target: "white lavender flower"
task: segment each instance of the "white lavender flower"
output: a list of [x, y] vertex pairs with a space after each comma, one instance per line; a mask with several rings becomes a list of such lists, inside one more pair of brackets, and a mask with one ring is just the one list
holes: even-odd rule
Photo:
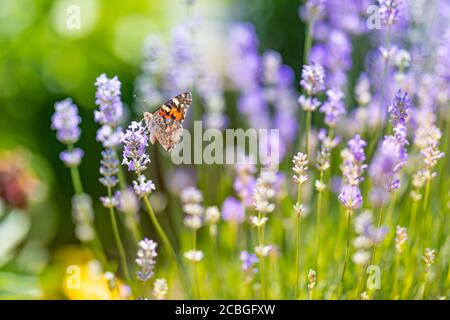
[[216, 224], [219, 222], [220, 218], [220, 212], [216, 205], [205, 209], [205, 221], [211, 224]]
[[307, 155], [300, 152], [295, 155], [293, 159], [293, 163], [294, 165], [293, 170], [296, 174], [292, 177], [294, 178], [294, 182], [298, 184], [302, 184], [307, 181], [308, 177], [307, 172], [308, 169], [307, 164], [308, 164]]
[[93, 229], [94, 214], [92, 206], [92, 200], [90, 196], [86, 194], [82, 194], [78, 195], [74, 195], [72, 198], [72, 218], [75, 225], [75, 234], [78, 239], [82, 242], [87, 242], [93, 240], [95, 236], [94, 227]]
[[311, 269], [308, 272], [308, 289], [311, 290], [315, 288], [316, 284], [317, 277], [316, 276], [316, 271]]
[[259, 245], [254, 248], [256, 254], [260, 257], [265, 257], [269, 255], [274, 249], [274, 246], [272, 245]]
[[188, 187], [181, 192], [181, 201], [186, 204], [199, 203], [203, 200], [203, 197], [201, 191], [196, 188], [191, 186], [192, 187]]
[[104, 196], [100, 197], [100, 201], [101, 201], [104, 207], [108, 208], [112, 208], [116, 207], [119, 203], [120, 199], [120, 193], [118, 190], [114, 195], [110, 196]]
[[186, 252], [185, 251], [184, 256], [185, 258], [192, 262], [198, 262], [202, 260], [204, 255], [202, 251], [200, 250], [190, 250]]
[[195, 215], [186, 215], [184, 219], [184, 225], [188, 228], [194, 230], [198, 230], [202, 225], [202, 220], [201, 216]]
[[276, 175], [271, 171], [262, 171], [256, 182], [256, 185], [253, 196], [253, 203], [254, 207], [259, 213], [263, 214], [267, 214], [273, 212], [275, 208], [275, 204], [272, 201], [275, 195], [275, 191], [273, 187], [276, 179]]
[[426, 274], [430, 269], [435, 260], [436, 254], [435, 250], [434, 250], [427, 248], [426, 248], [425, 252], [423, 257], [422, 257], [424, 262], [426, 266], [426, 271], [425, 269]]
[[306, 210], [303, 204], [299, 204], [297, 203], [293, 205], [294, 209], [294, 210], [297, 216], [302, 217], [304, 217], [306, 214]]
[[153, 294], [156, 300], [163, 300], [167, 294], [168, 292], [168, 285], [166, 280], [164, 279], [156, 279], [154, 283], [153, 290]]
[[263, 217], [259, 218], [258, 216], [251, 216], [249, 219], [251, 224], [257, 227], [260, 227], [264, 225], [269, 219], [268, 217]]
[[398, 225], [397, 224], [396, 229], [395, 245], [396, 251], [399, 254], [403, 253], [402, 252], [402, 248], [403, 244], [407, 241], [408, 237], [407, 236], [407, 230], [405, 227], [401, 227]]
[[144, 240], [139, 241], [138, 245], [137, 258], [135, 261], [140, 268], [141, 269], [137, 272], [137, 276], [139, 280], [144, 282], [148, 280], [153, 276], [154, 272], [153, 271], [156, 263], [157, 251], [156, 253], [157, 243], [147, 238], [142, 239]]

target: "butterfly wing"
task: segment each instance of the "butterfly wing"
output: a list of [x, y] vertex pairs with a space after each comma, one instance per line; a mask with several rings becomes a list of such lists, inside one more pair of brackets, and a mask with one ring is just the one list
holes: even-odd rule
[[187, 111], [190, 106], [192, 102], [192, 93], [183, 93], [167, 101], [160, 107], [158, 111], [159, 115], [167, 119], [172, 119], [178, 122], [183, 122], [185, 118]]
[[178, 144], [181, 138], [183, 129], [182, 124], [185, 118], [188, 109], [192, 102], [192, 93], [183, 93], [167, 101], [153, 114], [145, 113], [144, 118], [147, 124], [150, 134], [150, 141], [153, 143], [159, 141], [165, 150], [169, 152]]

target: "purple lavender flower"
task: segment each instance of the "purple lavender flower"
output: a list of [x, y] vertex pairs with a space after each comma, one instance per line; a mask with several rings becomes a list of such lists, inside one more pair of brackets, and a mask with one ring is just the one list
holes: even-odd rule
[[139, 280], [144, 282], [148, 280], [153, 276], [154, 272], [153, 272], [156, 261], [157, 254], [156, 249], [158, 244], [152, 240], [145, 238], [143, 240], [139, 241], [138, 245], [137, 258], [135, 261], [140, 268], [141, 269], [137, 272], [137, 276]]
[[51, 127], [52, 129], [57, 131], [57, 139], [64, 144], [72, 144], [77, 142], [80, 136], [81, 132], [79, 125], [81, 123], [81, 119], [79, 115], [77, 106], [73, 103], [71, 97], [66, 99], [55, 103], [55, 112], [52, 116], [51, 121], [52, 122]]
[[384, 226], [380, 226], [382, 227], [378, 228], [372, 224], [369, 224], [365, 226], [364, 231], [363, 233], [366, 238], [369, 239], [372, 244], [378, 244], [382, 242], [385, 238], [387, 234], [388, 229]]
[[128, 166], [128, 170], [136, 172], [139, 176], [147, 167], [146, 166], [150, 161], [150, 157], [146, 152], [146, 148], [148, 145], [148, 138], [145, 127], [143, 126], [141, 122], [137, 122], [133, 121], [126, 131], [121, 137], [121, 141], [124, 145], [123, 155], [123, 159], [122, 164], [126, 164]]
[[110, 79], [104, 74], [102, 74], [96, 79], [95, 86], [97, 87], [95, 103], [99, 106], [99, 110], [94, 111], [94, 118], [96, 122], [102, 125], [108, 125], [114, 127], [116, 127], [122, 119], [123, 115], [123, 107], [121, 99], [121, 91], [120, 93], [121, 83], [116, 76]]
[[74, 148], [73, 150], [67, 150], [60, 153], [60, 158], [64, 163], [67, 167], [71, 168], [73, 167], [77, 167], [80, 165], [82, 157], [84, 156], [84, 153], [82, 149], [78, 148]]
[[105, 74], [101, 74], [96, 80], [95, 85], [97, 87], [96, 94], [96, 99], [95, 103], [98, 105], [99, 109], [94, 112], [94, 121], [102, 125], [97, 132], [96, 139], [101, 142], [105, 148], [116, 147], [120, 142], [121, 128], [117, 126], [123, 119], [123, 115], [124, 111], [121, 99], [121, 83], [116, 76], [110, 79]]
[[388, 107], [388, 111], [390, 114], [392, 124], [395, 126], [399, 123], [406, 124], [409, 115], [411, 111], [411, 101], [409, 97], [407, 92], [402, 92], [400, 89], [396, 94], [391, 105]]
[[226, 198], [222, 206], [222, 216], [225, 221], [229, 221], [237, 223], [241, 223], [244, 221], [245, 217], [245, 210], [243, 205], [239, 200], [231, 196]]
[[147, 180], [147, 178], [143, 175], [139, 175], [137, 180], [135, 180], [131, 183], [133, 183], [133, 188], [135, 192], [138, 196], [140, 198], [144, 197], [150, 194], [151, 194], [152, 191], [156, 189], [154, 184], [151, 180]]
[[103, 206], [107, 208], [113, 208], [119, 205], [121, 195], [120, 191], [116, 191], [117, 192], [113, 195], [111, 196], [102, 196], [100, 197], [100, 201], [101, 201]]
[[101, 184], [108, 188], [112, 188], [118, 183], [118, 179], [116, 178], [119, 168], [119, 162], [114, 151], [111, 149], [107, 149], [102, 152], [102, 157], [100, 169], [100, 174], [103, 176], [99, 180]]
[[350, 185], [359, 185], [360, 182], [363, 181], [363, 174], [365, 169], [367, 165], [363, 163], [366, 157], [365, 155], [364, 148], [367, 144], [364, 140], [361, 139], [359, 135], [355, 135], [355, 137], [350, 140], [347, 145], [347, 148], [340, 153], [344, 160], [341, 169], [345, 178], [346, 183]]
[[327, 91], [328, 100], [323, 104], [319, 111], [326, 114], [324, 120], [327, 125], [331, 127], [334, 127], [339, 116], [345, 114], [345, 106], [342, 100], [344, 96], [341, 90], [331, 90], [333, 89]]
[[362, 196], [358, 186], [357, 188], [357, 186], [346, 185], [344, 186], [343, 186], [340, 194], [339, 194], [338, 198], [341, 202], [348, 210], [352, 210], [352, 211], [361, 207], [362, 203]]
[[379, 8], [379, 13], [381, 16], [381, 20], [383, 24], [388, 25], [392, 25], [396, 23], [400, 20], [401, 14], [400, 5], [402, 4], [401, 1], [397, 0], [378, 0], [379, 5], [380, 9]]
[[319, 100], [316, 98], [303, 95], [300, 95], [298, 99], [298, 102], [304, 111], [313, 111], [317, 109], [320, 105], [321, 104]]
[[245, 272], [249, 272], [256, 273], [257, 271], [256, 267], [255, 269], [254, 266], [255, 264], [259, 262], [259, 260], [256, 255], [257, 254], [251, 254], [246, 251], [242, 251], [240, 254], [240, 259], [242, 262], [242, 270]]
[[304, 65], [302, 71], [302, 79], [299, 84], [302, 86], [309, 96], [315, 95], [325, 89], [325, 73], [323, 67], [317, 63], [313, 62], [309, 65]]
[[236, 174], [235, 180], [233, 186], [240, 199], [245, 207], [248, 208], [252, 206], [253, 198], [253, 191], [256, 183], [256, 179], [254, 177], [254, 173], [256, 172], [256, 168], [254, 163], [247, 157], [242, 158], [234, 167]]
[[355, 160], [355, 161], [362, 162], [366, 159], [364, 149], [367, 145], [367, 143], [362, 139], [361, 138], [359, 134], [357, 134], [350, 140], [349, 141], [347, 145], [353, 156]]

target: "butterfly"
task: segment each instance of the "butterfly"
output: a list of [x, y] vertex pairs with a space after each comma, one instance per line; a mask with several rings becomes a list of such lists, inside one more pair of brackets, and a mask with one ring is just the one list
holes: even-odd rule
[[157, 110], [152, 114], [148, 112], [144, 112], [144, 120], [150, 135], [150, 141], [153, 145], [157, 140], [161, 144], [166, 151], [170, 152], [179, 142], [181, 138], [183, 130], [182, 124], [186, 116], [187, 111], [192, 102], [192, 93], [183, 93], [167, 101]]

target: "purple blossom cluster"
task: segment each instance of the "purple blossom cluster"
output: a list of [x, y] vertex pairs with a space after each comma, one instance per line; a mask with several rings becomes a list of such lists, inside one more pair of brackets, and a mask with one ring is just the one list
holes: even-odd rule
[[77, 147], [73, 149], [73, 146], [79, 139], [81, 132], [79, 125], [81, 122], [81, 118], [79, 115], [77, 106], [73, 103], [71, 98], [55, 103], [55, 111], [51, 118], [51, 128], [56, 131], [57, 140], [68, 146], [68, 149], [60, 153], [60, 158], [67, 167], [71, 168], [75, 168], [79, 166], [84, 155], [84, 151]]
[[401, 12], [400, 7], [402, 4], [402, 2], [398, 0], [378, 0], [379, 8], [379, 15], [380, 13], [382, 23], [386, 25], [393, 25], [399, 21], [401, 17]]
[[347, 148], [342, 151], [341, 154], [343, 161], [341, 168], [345, 179], [345, 183], [354, 186], [358, 186], [363, 180], [363, 175], [364, 171], [367, 166], [364, 162], [366, 158], [364, 148], [368, 145], [359, 135], [355, 135], [352, 139], [347, 142]]
[[99, 109], [94, 112], [94, 120], [101, 125], [101, 126], [97, 132], [97, 141], [101, 142], [105, 148], [109, 148], [117, 146], [120, 142], [121, 128], [118, 126], [123, 119], [124, 112], [121, 97], [121, 83], [116, 76], [110, 79], [105, 74], [101, 74], [96, 80], [95, 85], [97, 87], [96, 94], [96, 99], [95, 101]]
[[129, 126], [127, 130], [121, 136], [121, 141], [124, 145], [123, 154], [123, 159], [122, 164], [127, 165], [129, 171], [134, 171], [139, 175], [147, 168], [147, 164], [150, 163], [150, 157], [146, 152], [146, 148], [148, 145], [148, 135], [145, 126], [142, 125], [142, 122], [137, 122], [133, 121]]
[[327, 90], [327, 94], [328, 98], [323, 104], [320, 108], [319, 111], [325, 114], [324, 122], [330, 127], [334, 127], [339, 117], [345, 114], [346, 109], [343, 101], [344, 95], [340, 89], [335, 90], [329, 89], [331, 90]]
[[66, 99], [55, 103], [55, 112], [52, 116], [51, 121], [51, 128], [56, 131], [57, 139], [64, 144], [68, 145], [73, 144], [77, 142], [80, 136], [81, 132], [79, 125], [81, 122], [81, 118], [78, 113], [78, 108], [73, 102], [71, 98]]

